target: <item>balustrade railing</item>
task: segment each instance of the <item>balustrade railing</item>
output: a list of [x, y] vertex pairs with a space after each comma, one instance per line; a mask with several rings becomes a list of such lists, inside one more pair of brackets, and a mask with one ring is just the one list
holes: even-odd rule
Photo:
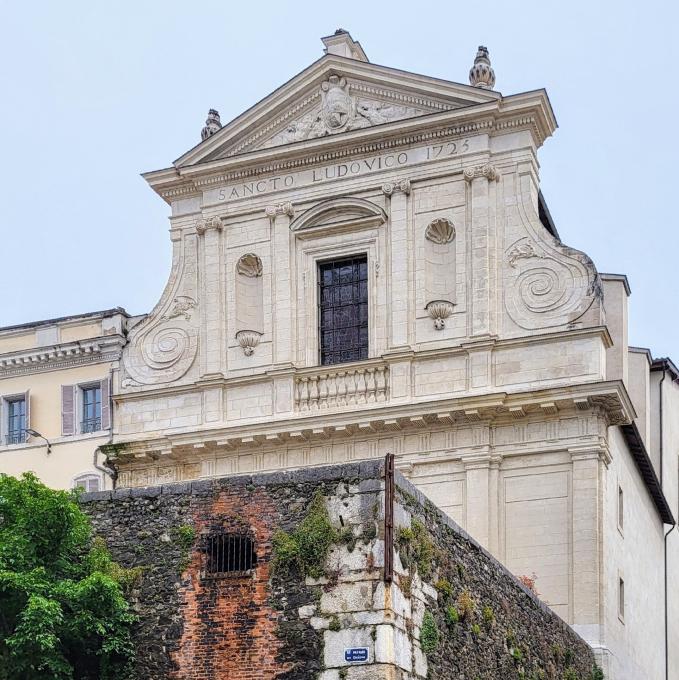
[[389, 370], [387, 365], [367, 366], [369, 367], [335, 368], [331, 370], [320, 370], [316, 373], [300, 375], [295, 378], [295, 405], [297, 410], [305, 411], [387, 401], [389, 391]]

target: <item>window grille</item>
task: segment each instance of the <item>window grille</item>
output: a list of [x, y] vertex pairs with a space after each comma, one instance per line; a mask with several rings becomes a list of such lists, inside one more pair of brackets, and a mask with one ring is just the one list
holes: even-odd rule
[[100, 385], [82, 387], [82, 410], [81, 433], [91, 433], [101, 430], [101, 389]]
[[254, 541], [252, 535], [248, 533], [224, 533], [212, 535], [207, 537], [205, 549], [204, 578], [218, 578], [239, 576], [244, 575], [251, 571], [257, 564], [257, 558]]
[[26, 401], [24, 397], [19, 399], [12, 399], [7, 402], [7, 429], [6, 442], [8, 445], [22, 443], [26, 442]]
[[318, 268], [319, 332], [320, 364], [327, 365], [368, 359], [368, 267], [366, 254], [353, 257], [319, 263]]

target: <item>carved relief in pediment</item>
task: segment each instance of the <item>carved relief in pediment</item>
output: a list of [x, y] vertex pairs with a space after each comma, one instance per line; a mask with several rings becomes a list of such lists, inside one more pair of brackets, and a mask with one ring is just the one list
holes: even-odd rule
[[262, 129], [230, 151], [228, 155], [258, 148], [268, 148], [299, 141], [307, 140], [423, 115], [452, 108], [450, 104], [403, 93], [381, 89], [364, 83], [350, 81], [339, 75], [331, 75], [320, 86], [319, 90], [307, 99], [301, 110], [305, 112], [291, 119], [288, 113], [267, 126], [269, 130], [277, 130], [267, 138]]

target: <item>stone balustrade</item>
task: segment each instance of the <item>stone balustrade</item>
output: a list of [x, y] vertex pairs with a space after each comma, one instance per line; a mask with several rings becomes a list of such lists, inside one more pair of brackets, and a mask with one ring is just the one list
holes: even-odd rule
[[295, 410], [307, 411], [387, 401], [389, 393], [389, 370], [386, 364], [378, 364], [368, 366], [326, 369], [300, 375], [295, 378]]

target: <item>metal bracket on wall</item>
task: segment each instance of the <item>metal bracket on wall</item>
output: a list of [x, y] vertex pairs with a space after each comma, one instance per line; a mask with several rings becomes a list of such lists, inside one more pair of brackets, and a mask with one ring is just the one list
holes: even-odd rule
[[395, 490], [394, 473], [395, 467], [394, 458], [394, 454], [388, 453], [385, 458], [384, 470], [385, 488], [384, 496], [385, 500], [384, 517], [384, 581], [390, 584], [393, 580], [394, 522], [394, 496]]

